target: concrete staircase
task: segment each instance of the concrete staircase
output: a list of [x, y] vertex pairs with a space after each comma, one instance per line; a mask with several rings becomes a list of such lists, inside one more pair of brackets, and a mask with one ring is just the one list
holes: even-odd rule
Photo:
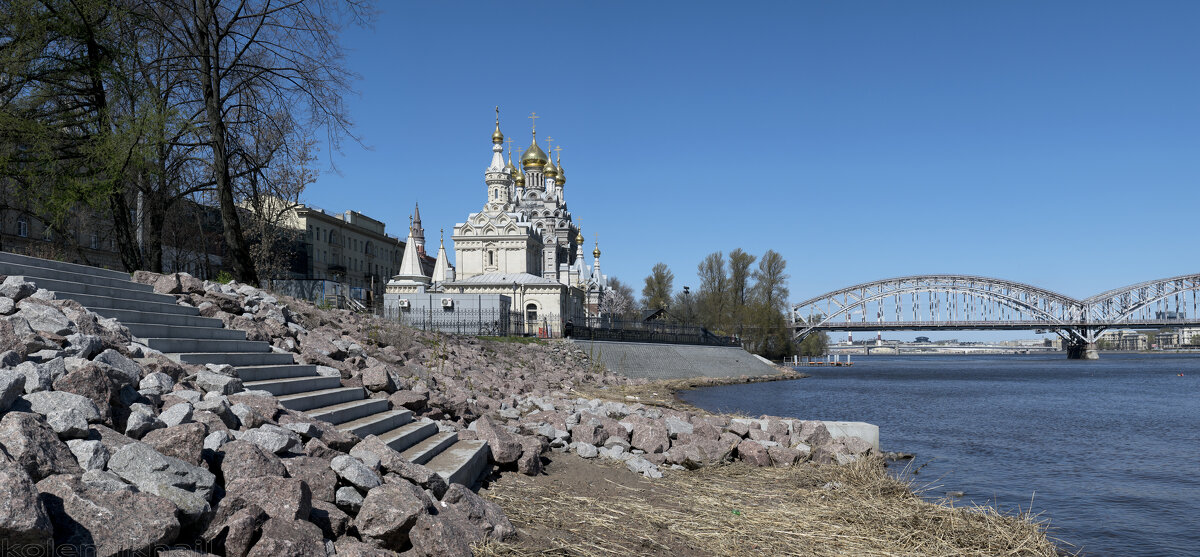
[[233, 364], [247, 389], [268, 391], [277, 397], [283, 407], [302, 412], [360, 437], [374, 434], [410, 461], [427, 466], [450, 482], [471, 485], [480, 477], [489, 462], [486, 442], [479, 440], [459, 440], [456, 432], [439, 432], [437, 425], [428, 419], [414, 421], [411, 410], [390, 410], [387, 399], [370, 399], [362, 387], [343, 387], [339, 378], [319, 375], [314, 365], [296, 364], [292, 353], [274, 351], [267, 342], [246, 340], [245, 331], [224, 328], [222, 320], [200, 316], [196, 308], [176, 304], [174, 296], [155, 293], [151, 286], [133, 282], [127, 273], [0, 252], [0, 275], [20, 275], [65, 299], [73, 299], [99, 315], [115, 318], [127, 327], [138, 341], [178, 361], [196, 364]]

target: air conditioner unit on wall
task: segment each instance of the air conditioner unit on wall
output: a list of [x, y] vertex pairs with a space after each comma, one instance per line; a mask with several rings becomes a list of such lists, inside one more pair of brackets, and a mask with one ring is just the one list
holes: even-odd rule
[[410, 306], [410, 301], [407, 299], [399, 299], [398, 302], [398, 307], [403, 308], [409, 308]]
[[441, 301], [443, 307], [453, 307], [453, 299], [451, 298], [442, 298]]

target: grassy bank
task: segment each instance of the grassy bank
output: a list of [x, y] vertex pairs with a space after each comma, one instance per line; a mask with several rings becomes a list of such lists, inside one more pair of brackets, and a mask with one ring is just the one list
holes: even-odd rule
[[778, 374], [757, 376], [719, 377], [699, 377], [651, 381], [638, 384], [599, 388], [586, 387], [575, 389], [574, 394], [588, 398], [598, 398], [626, 402], [638, 402], [650, 406], [656, 406], [690, 412], [708, 414], [705, 410], [695, 407], [683, 401], [678, 396], [678, 392], [698, 388], [739, 384], [791, 380], [809, 377], [809, 375], [781, 367]]
[[888, 475], [880, 460], [867, 460], [847, 466], [818, 466], [807, 464], [791, 468], [758, 468], [735, 464], [710, 467], [690, 472], [670, 472], [660, 480], [647, 480], [615, 464], [586, 461], [570, 454], [555, 454], [545, 476], [529, 477], [508, 474], [485, 489], [485, 495], [500, 504], [521, 533], [516, 539], [479, 547], [479, 556], [571, 555], [575, 556], [658, 555], [728, 556], [733, 555], [856, 555], [860, 556], [937, 555], [972, 556], [1010, 555], [1057, 556], [1058, 548], [1046, 537], [1044, 524], [1029, 516], [1005, 516], [988, 509], [956, 508], [931, 503], [915, 495], [911, 485]]

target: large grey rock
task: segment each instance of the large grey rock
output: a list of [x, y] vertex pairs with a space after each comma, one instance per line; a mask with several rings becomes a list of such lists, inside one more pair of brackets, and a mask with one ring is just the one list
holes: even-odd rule
[[306, 456], [296, 456], [282, 461], [288, 476], [302, 480], [309, 486], [314, 503], [321, 501], [331, 503], [336, 501], [335, 495], [338, 483], [338, 476], [331, 468], [329, 459]]
[[668, 416], [664, 422], [670, 437], [675, 438], [682, 434], [692, 434], [694, 431], [694, 426], [690, 423], [674, 416]]
[[0, 369], [0, 412], [5, 412], [11, 407], [13, 402], [24, 392], [26, 377], [24, 373], [14, 370]]
[[763, 446], [760, 442], [749, 439], [745, 439], [740, 442], [737, 447], [738, 458], [742, 461], [755, 466], [770, 466], [772, 462], [767, 448]]
[[125, 434], [130, 437], [138, 440], [151, 430], [167, 427], [152, 411], [141, 404], [135, 404], [132, 408], [126, 422], [126, 429]]
[[236, 480], [263, 477], [282, 477], [288, 474], [282, 462], [276, 455], [249, 441], [243, 439], [228, 442], [220, 447], [219, 456], [219, 468], [224, 478], [226, 483]]
[[40, 391], [26, 394], [16, 401], [13, 406], [17, 411], [32, 412], [48, 417], [64, 411], [73, 410], [83, 417], [87, 423], [97, 423], [102, 421], [101, 414], [96, 404], [89, 398], [73, 393], [62, 391]]
[[38, 483], [39, 499], [44, 505], [54, 526], [54, 542], [59, 547], [88, 548], [90, 554], [105, 556], [151, 554], [157, 548], [164, 547], [174, 542], [180, 530], [180, 523], [176, 518], [175, 506], [171, 502], [147, 493], [136, 493], [128, 490], [108, 491], [86, 485], [77, 476], [55, 475]]
[[588, 459], [596, 458], [600, 451], [593, 445], [586, 443], [575, 443], [575, 450], [577, 455], [583, 458]]
[[6, 277], [0, 285], [0, 296], [12, 299], [13, 302], [18, 302], [34, 294], [37, 290], [36, 284], [27, 280], [25, 276], [11, 275]]
[[243, 432], [239, 437], [239, 439], [251, 442], [274, 454], [281, 454], [299, 447], [301, 443], [298, 435], [290, 430], [271, 424], [265, 424], [259, 427]]
[[202, 520], [209, 512], [216, 477], [207, 470], [179, 459], [161, 454], [148, 444], [138, 442], [128, 444], [116, 450], [109, 460], [108, 469], [143, 492], [155, 494], [174, 503], [184, 515], [188, 522]]
[[104, 349], [103, 339], [100, 336], [78, 333], [67, 336], [68, 345], [67, 350], [75, 357], [81, 358], [85, 360], [89, 360]]
[[269, 518], [267, 514], [261, 507], [239, 500], [235, 502], [222, 502], [208, 528], [201, 536], [207, 549], [219, 555], [225, 555], [233, 557], [243, 557], [249, 553], [258, 539], [261, 527]]
[[516, 530], [499, 505], [480, 496], [469, 489], [459, 484], [452, 484], [441, 500], [443, 504], [447, 504], [464, 514], [473, 523], [480, 528], [490, 537], [496, 539], [505, 539], [515, 534]]
[[150, 431], [140, 440], [166, 456], [174, 457], [194, 465], [200, 465], [202, 460], [204, 439], [208, 433], [207, 427], [201, 423], [187, 423]]
[[670, 440], [668, 431], [665, 427], [654, 422], [636, 423], [633, 428], [631, 447], [638, 449], [651, 454], [664, 452], [669, 448]]
[[38, 481], [53, 474], [79, 474], [83, 471], [77, 464], [74, 456], [66, 444], [62, 442], [42, 417], [36, 414], [11, 411], [0, 418], [0, 444], [16, 464], [23, 468], [33, 480]]
[[423, 556], [438, 557], [465, 557], [473, 555], [472, 546], [486, 537], [482, 529], [473, 523], [462, 513], [451, 507], [442, 509], [435, 515], [426, 513], [419, 515], [408, 535], [415, 553]]
[[362, 505], [364, 498], [360, 492], [353, 487], [348, 486], [344, 486], [337, 489], [335, 496], [335, 504], [340, 508], [347, 509], [348, 512], [357, 513]]
[[53, 386], [56, 391], [68, 392], [83, 396], [92, 401], [100, 413], [102, 420], [109, 421], [113, 415], [111, 405], [115, 398], [113, 382], [105, 370], [108, 366], [101, 364], [94, 364], [89, 362], [77, 369], [72, 370], [64, 376], [54, 380]]
[[138, 390], [142, 392], [149, 391], [159, 395], [164, 395], [170, 393], [175, 384], [175, 380], [169, 375], [160, 371], [155, 371], [142, 378], [138, 386]]
[[195, 382], [196, 385], [207, 392], [216, 392], [224, 395], [228, 395], [243, 391], [244, 389], [242, 382], [239, 378], [231, 377], [206, 370], [198, 372]]
[[80, 466], [84, 470], [103, 470], [107, 464], [110, 454], [99, 440], [89, 440], [74, 439], [67, 441], [68, 447], [75, 456]]
[[314, 499], [312, 508], [309, 517], [309, 521], [318, 526], [327, 539], [336, 539], [345, 535], [352, 521], [351, 517], [331, 502]]
[[241, 478], [226, 482], [226, 494], [220, 505], [244, 506], [252, 504], [262, 507], [271, 518], [298, 519], [306, 519], [311, 509], [311, 491], [303, 481], [293, 478], [263, 476], [252, 478]]
[[102, 363], [111, 367], [123, 380], [126, 384], [136, 385], [140, 383], [142, 369], [138, 364], [114, 349], [108, 349], [95, 357], [92, 361]]
[[298, 520], [272, 517], [262, 526], [259, 540], [249, 552], [247, 557], [328, 557], [321, 529], [306, 519]]
[[4, 540], [4, 546], [8, 555], [39, 555], [48, 554], [47, 547], [52, 539], [53, 528], [45, 508], [38, 496], [38, 492], [32, 480], [23, 468], [0, 453], [0, 539]]
[[355, 520], [355, 525], [360, 535], [364, 540], [369, 539], [386, 547], [403, 547], [409, 540], [409, 533], [415, 524], [419, 516], [429, 513], [427, 502], [416, 494], [413, 487], [396, 483], [386, 484], [371, 490], [363, 501]]
[[168, 428], [191, 422], [193, 408], [190, 403], [184, 402], [173, 405], [160, 413], [158, 417]]
[[487, 441], [493, 460], [498, 463], [503, 464], [515, 463], [520, 457], [523, 450], [518, 437], [494, 422], [490, 417], [484, 416], [474, 422], [471, 427], [482, 440]]
[[15, 302], [11, 299], [6, 297], [0, 296], [0, 316], [6, 316], [11, 314], [15, 312]]
[[343, 479], [349, 483], [363, 490], [369, 490], [382, 485], [379, 475], [357, 458], [346, 455], [341, 455], [331, 459], [331, 468]]
[[19, 311], [15, 315], [25, 319], [33, 330], [49, 332], [58, 335], [67, 335], [72, 333], [75, 325], [62, 311], [53, 306], [42, 303], [36, 303], [28, 301], [24, 301], [18, 304]]

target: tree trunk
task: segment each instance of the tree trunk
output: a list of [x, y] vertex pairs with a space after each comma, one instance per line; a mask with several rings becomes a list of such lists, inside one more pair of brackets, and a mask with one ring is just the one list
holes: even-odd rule
[[201, 72], [203, 95], [213, 157], [216, 188], [223, 225], [223, 237], [228, 247], [229, 263], [235, 280], [255, 286], [258, 282], [251, 254], [243, 233], [234, 198], [227, 146], [227, 130], [223, 118], [220, 88], [219, 59], [209, 33], [213, 15], [206, 2], [201, 2], [203, 12], [197, 24], [197, 46]]

